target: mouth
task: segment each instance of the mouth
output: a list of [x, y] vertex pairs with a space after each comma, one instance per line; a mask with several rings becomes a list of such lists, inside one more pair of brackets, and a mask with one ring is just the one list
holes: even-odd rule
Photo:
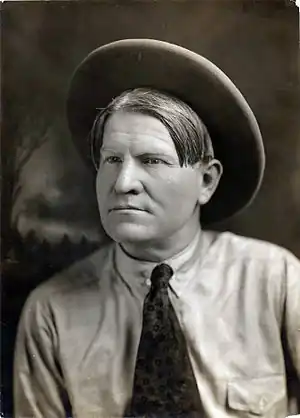
[[145, 211], [145, 210], [140, 208], [136, 206], [128, 205], [119, 205], [114, 207], [110, 209], [109, 208], [109, 212], [118, 211]]

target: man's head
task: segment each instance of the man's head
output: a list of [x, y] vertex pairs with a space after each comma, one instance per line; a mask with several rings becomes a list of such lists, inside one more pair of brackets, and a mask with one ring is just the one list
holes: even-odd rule
[[[152, 116], [159, 120], [167, 130], [173, 142], [182, 170], [202, 162], [211, 165], [208, 160], [213, 157], [205, 128], [194, 117], [198, 114], [207, 127], [213, 142], [214, 150], [221, 162], [224, 172], [215, 193], [208, 203], [201, 207], [201, 225], [212, 225], [236, 214], [249, 205], [259, 190], [263, 176], [265, 164], [265, 154], [260, 130], [253, 112], [239, 90], [219, 68], [203, 56], [177, 45], [153, 39], [122, 39], [99, 47], [85, 57], [75, 70], [70, 83], [66, 106], [68, 123], [73, 141], [88, 167], [91, 167], [89, 136], [92, 128], [96, 141], [102, 141], [102, 131], [113, 112], [118, 112], [117, 107], [123, 112]], [[129, 105], [131, 94], [119, 95], [123, 92], [133, 88], [146, 86], [173, 95], [189, 105], [195, 113], [185, 118], [187, 107], [174, 100], [170, 108], [162, 98], [150, 98], [151, 110], [142, 99], [149, 95], [140, 95], [138, 104]], [[96, 146], [94, 154], [95, 159], [99, 158], [100, 153]], [[108, 106], [112, 97], [119, 98]], [[99, 109], [103, 109], [103, 114], [98, 116]], [[216, 169], [220, 176], [220, 165]], [[184, 141], [187, 136], [190, 141]]]
[[97, 182], [97, 195], [102, 223], [107, 233], [115, 240], [124, 244], [137, 245], [163, 245], [170, 241], [190, 240], [199, 226], [199, 216], [200, 206], [208, 202], [216, 189], [222, 173], [221, 163], [214, 158], [212, 143], [206, 128], [196, 113], [182, 101], [161, 92], [141, 88], [122, 93], [97, 115], [91, 134], [94, 160], [98, 167]]

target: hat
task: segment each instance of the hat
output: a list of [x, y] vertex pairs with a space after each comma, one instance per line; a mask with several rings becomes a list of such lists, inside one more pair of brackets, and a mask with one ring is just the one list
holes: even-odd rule
[[228, 77], [214, 64], [202, 56], [180, 46], [152, 39], [124, 39], [104, 45], [91, 52], [76, 69], [71, 79], [67, 100], [67, 118], [72, 137], [83, 158], [91, 163], [89, 134], [99, 108], [105, 108], [113, 98], [126, 90], [141, 87], [151, 88], [171, 94], [189, 105], [199, 116], [206, 126], [211, 137], [215, 155], [223, 164], [223, 174], [217, 189], [209, 202], [201, 208], [201, 223], [205, 225], [223, 220], [237, 213], [251, 202], [259, 189], [264, 171], [265, 157], [261, 133], [254, 115], [242, 94]]

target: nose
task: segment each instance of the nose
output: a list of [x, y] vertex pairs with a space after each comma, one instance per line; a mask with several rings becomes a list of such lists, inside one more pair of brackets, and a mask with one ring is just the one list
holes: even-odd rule
[[129, 193], [134, 194], [138, 194], [142, 191], [143, 187], [139, 177], [139, 169], [136, 165], [134, 161], [130, 160], [131, 161], [125, 160], [120, 165], [120, 169], [116, 180], [114, 185], [114, 189], [117, 194], [127, 194]]

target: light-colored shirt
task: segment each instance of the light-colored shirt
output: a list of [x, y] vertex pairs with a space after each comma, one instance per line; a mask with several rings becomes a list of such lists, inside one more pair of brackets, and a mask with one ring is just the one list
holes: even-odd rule
[[[293, 367], [300, 380], [300, 262], [288, 251], [272, 244], [227, 233], [201, 231], [182, 253], [166, 261], [175, 270], [169, 286], [169, 295], [185, 336], [189, 354], [206, 416], [201, 418], [225, 418], [258, 416], [266, 418], [284, 418], [287, 414], [287, 370], [284, 359], [288, 354]], [[70, 404], [74, 418], [97, 418], [120, 417], [131, 395], [136, 357], [141, 330], [143, 301], [149, 289], [151, 273], [156, 264], [137, 260], [128, 256], [117, 243], [112, 243], [39, 286], [30, 296], [23, 310], [16, 343], [14, 392], [16, 417], [57, 418], [66, 416], [65, 407]]]

